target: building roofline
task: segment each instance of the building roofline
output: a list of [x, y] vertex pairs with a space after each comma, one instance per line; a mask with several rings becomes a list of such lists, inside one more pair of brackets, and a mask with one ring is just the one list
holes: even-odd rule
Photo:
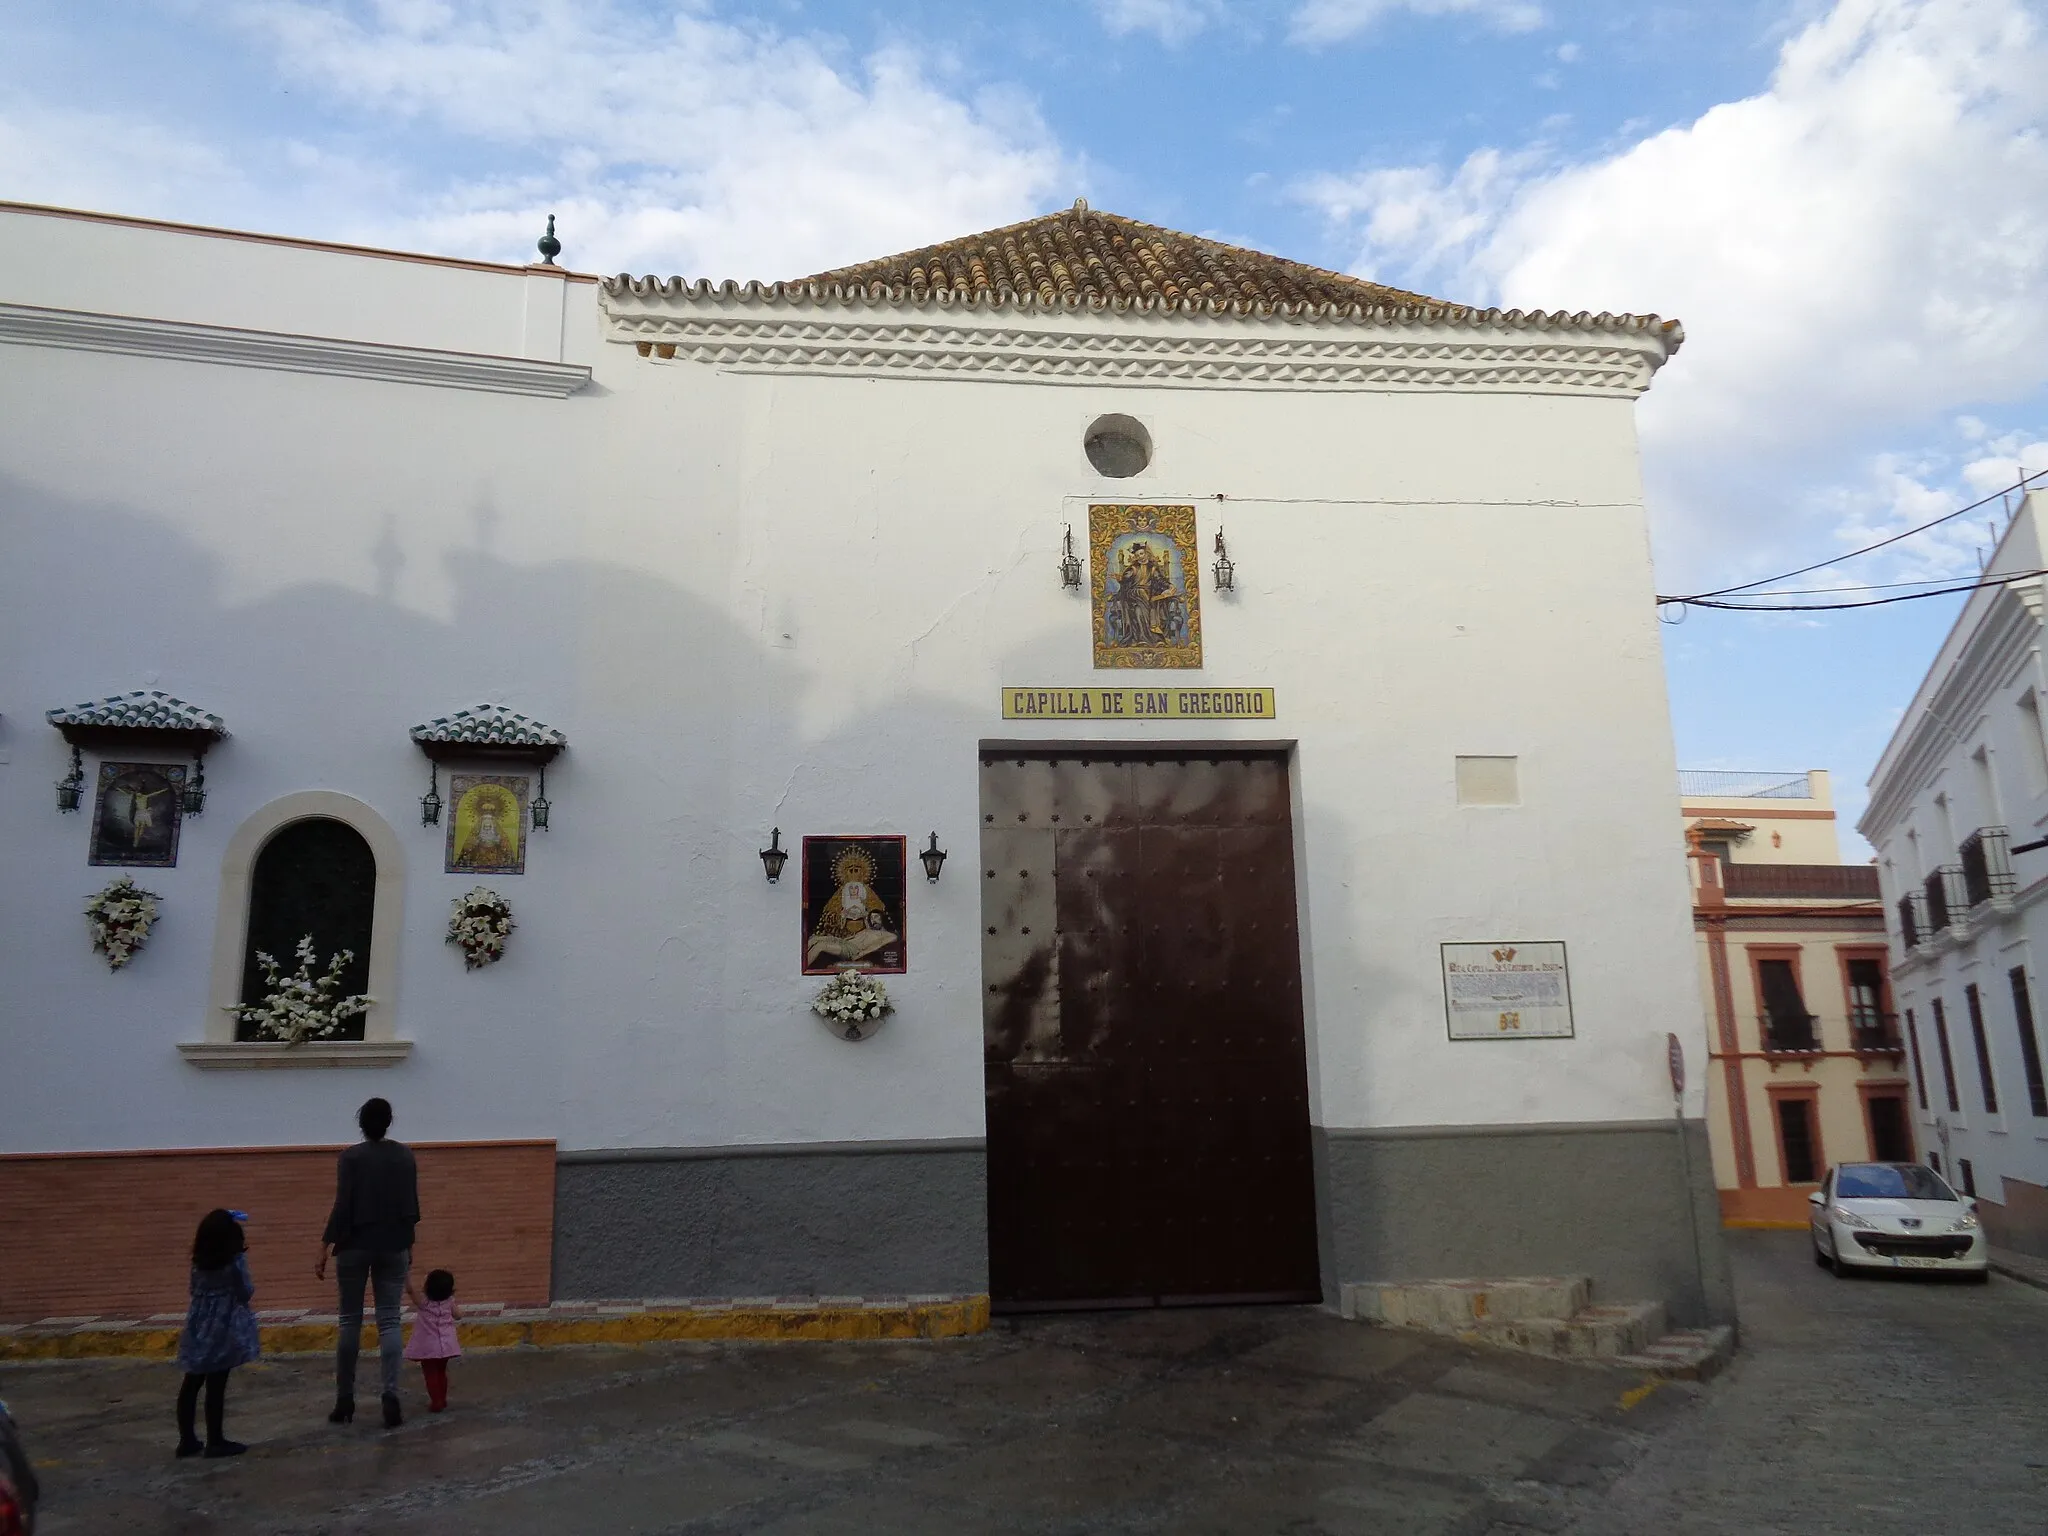
[[522, 275], [536, 272], [560, 276], [568, 282], [596, 284], [599, 277], [543, 263], [519, 265], [450, 257], [300, 237], [279, 235], [16, 201], [0, 200], [0, 213], [15, 213], [222, 239], [472, 271]]

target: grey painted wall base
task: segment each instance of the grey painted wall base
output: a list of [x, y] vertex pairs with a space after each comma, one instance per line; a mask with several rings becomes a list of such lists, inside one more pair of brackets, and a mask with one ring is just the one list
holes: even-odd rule
[[552, 1292], [557, 1299], [680, 1296], [980, 1294], [988, 1291], [984, 1148], [978, 1140], [567, 1152], [558, 1158]]
[[1734, 1322], [1732, 1283], [1722, 1239], [1704, 1121], [1684, 1123], [1690, 1162], [1690, 1199], [1674, 1120], [1514, 1127], [1484, 1126], [1349, 1130], [1314, 1128], [1324, 1294], [1334, 1300], [1340, 1282], [1492, 1275], [1590, 1274], [1596, 1302], [1661, 1299], [1681, 1325]]

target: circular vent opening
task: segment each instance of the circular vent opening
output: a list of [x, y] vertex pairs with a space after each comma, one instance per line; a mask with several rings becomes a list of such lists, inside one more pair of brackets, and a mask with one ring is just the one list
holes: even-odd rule
[[1125, 478], [1136, 475], [1149, 465], [1153, 450], [1150, 434], [1142, 424], [1127, 415], [1111, 414], [1099, 418], [1089, 427], [1084, 440], [1084, 447], [1088, 460], [1098, 473], [1110, 478]]

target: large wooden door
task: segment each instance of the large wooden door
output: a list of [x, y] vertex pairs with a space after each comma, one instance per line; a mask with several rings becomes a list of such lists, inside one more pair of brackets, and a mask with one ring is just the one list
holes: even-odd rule
[[985, 1047], [991, 1284], [998, 1309], [1320, 1300], [1287, 768], [1279, 753], [1123, 750], [984, 753], [981, 772]]

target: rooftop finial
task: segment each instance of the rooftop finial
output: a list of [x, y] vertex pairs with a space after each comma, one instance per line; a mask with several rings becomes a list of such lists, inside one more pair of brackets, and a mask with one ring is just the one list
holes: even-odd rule
[[1085, 214], [1089, 212], [1089, 205], [1084, 197], [1077, 197], [1073, 204], [1073, 211], [1078, 214]]
[[546, 232], [536, 245], [543, 259], [543, 264], [553, 265], [555, 257], [561, 252], [562, 246], [555, 234], [555, 215], [549, 214], [547, 221]]

